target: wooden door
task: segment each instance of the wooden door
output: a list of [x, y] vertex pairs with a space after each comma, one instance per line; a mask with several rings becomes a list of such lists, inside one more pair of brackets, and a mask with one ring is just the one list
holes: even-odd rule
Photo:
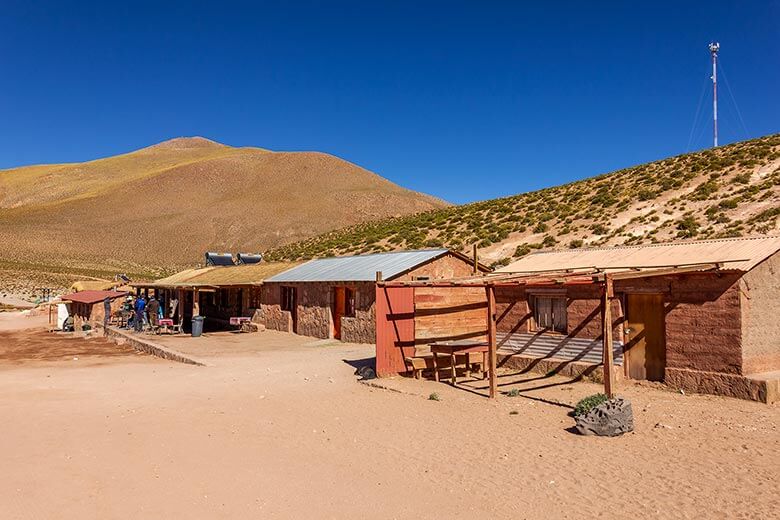
[[626, 354], [628, 366], [628, 376], [633, 379], [638, 379], [656, 381], [663, 381], [666, 363], [666, 350], [665, 341], [663, 295], [659, 294], [627, 294], [627, 315]]
[[334, 331], [333, 335], [335, 339], [341, 339], [341, 325], [342, 319], [345, 314], [346, 306], [346, 292], [344, 287], [335, 287], [334, 290], [333, 317]]
[[385, 376], [392, 375], [406, 371], [405, 357], [414, 355], [415, 347], [415, 312], [414, 295], [415, 289], [411, 287], [380, 287], [376, 286], [376, 371], [378, 376]]

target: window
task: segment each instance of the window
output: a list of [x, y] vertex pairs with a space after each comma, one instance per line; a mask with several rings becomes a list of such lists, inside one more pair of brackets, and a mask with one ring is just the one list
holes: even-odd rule
[[293, 312], [296, 304], [296, 289], [293, 287], [283, 286], [279, 289], [281, 289], [281, 310]]
[[566, 334], [567, 330], [567, 319], [566, 300], [565, 296], [544, 296], [536, 295], [531, 298], [533, 309], [534, 322], [537, 330], [546, 330]]
[[345, 317], [355, 317], [355, 300], [356, 290], [349, 288], [345, 288]]

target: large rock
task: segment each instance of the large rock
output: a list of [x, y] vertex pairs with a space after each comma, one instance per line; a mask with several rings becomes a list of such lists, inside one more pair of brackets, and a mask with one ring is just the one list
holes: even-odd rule
[[621, 398], [613, 398], [595, 407], [585, 414], [576, 417], [576, 428], [579, 433], [584, 435], [615, 436], [621, 435], [624, 433], [633, 431], [633, 414], [630, 402]]

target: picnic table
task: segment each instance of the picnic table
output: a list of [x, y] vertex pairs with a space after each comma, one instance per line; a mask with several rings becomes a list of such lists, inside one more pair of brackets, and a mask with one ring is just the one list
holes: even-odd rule
[[[173, 333], [177, 332], [177, 327], [175, 327], [173, 319], [167, 318], [162, 318], [157, 320], [158, 328], [158, 334], [163, 332], [168, 333]], [[179, 326], [178, 332], [182, 332], [181, 331]]]
[[482, 375], [484, 380], [486, 374], [487, 360], [489, 345], [488, 340], [481, 340], [465, 339], [452, 341], [436, 342], [431, 344], [430, 349], [433, 355], [433, 368], [435, 381], [439, 381], [437, 360], [438, 354], [449, 355], [450, 359], [451, 373], [451, 381], [453, 385], [457, 383], [456, 368], [456, 356], [466, 354], [467, 358], [466, 364], [467, 370], [467, 376], [470, 376], [470, 363], [468, 356], [471, 353], [482, 353]]
[[239, 326], [239, 332], [249, 332], [250, 330], [249, 325], [252, 319], [248, 317], [230, 317], [229, 321], [231, 326]]

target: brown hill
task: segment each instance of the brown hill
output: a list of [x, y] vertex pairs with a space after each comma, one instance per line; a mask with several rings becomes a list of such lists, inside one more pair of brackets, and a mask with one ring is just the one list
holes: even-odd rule
[[780, 133], [761, 138], [636, 166], [600, 176], [534, 192], [358, 225], [278, 248], [270, 252], [269, 258], [292, 259], [352, 253], [380, 252], [398, 249], [442, 246], [469, 251], [473, 243], [478, 245], [481, 258], [489, 263], [505, 264], [536, 249], [648, 243], [685, 238], [731, 237], [780, 233]]
[[260, 251], [345, 226], [392, 216], [404, 215], [446, 206], [444, 201], [399, 187], [377, 175], [332, 155], [315, 152], [274, 152], [257, 148], [237, 148], [198, 137], [175, 139], [123, 155], [83, 163], [33, 166], [0, 171], [0, 268], [51, 270], [66, 268], [101, 271], [118, 270], [150, 274], [184, 265], [199, 262], [205, 250], [232, 251]]

